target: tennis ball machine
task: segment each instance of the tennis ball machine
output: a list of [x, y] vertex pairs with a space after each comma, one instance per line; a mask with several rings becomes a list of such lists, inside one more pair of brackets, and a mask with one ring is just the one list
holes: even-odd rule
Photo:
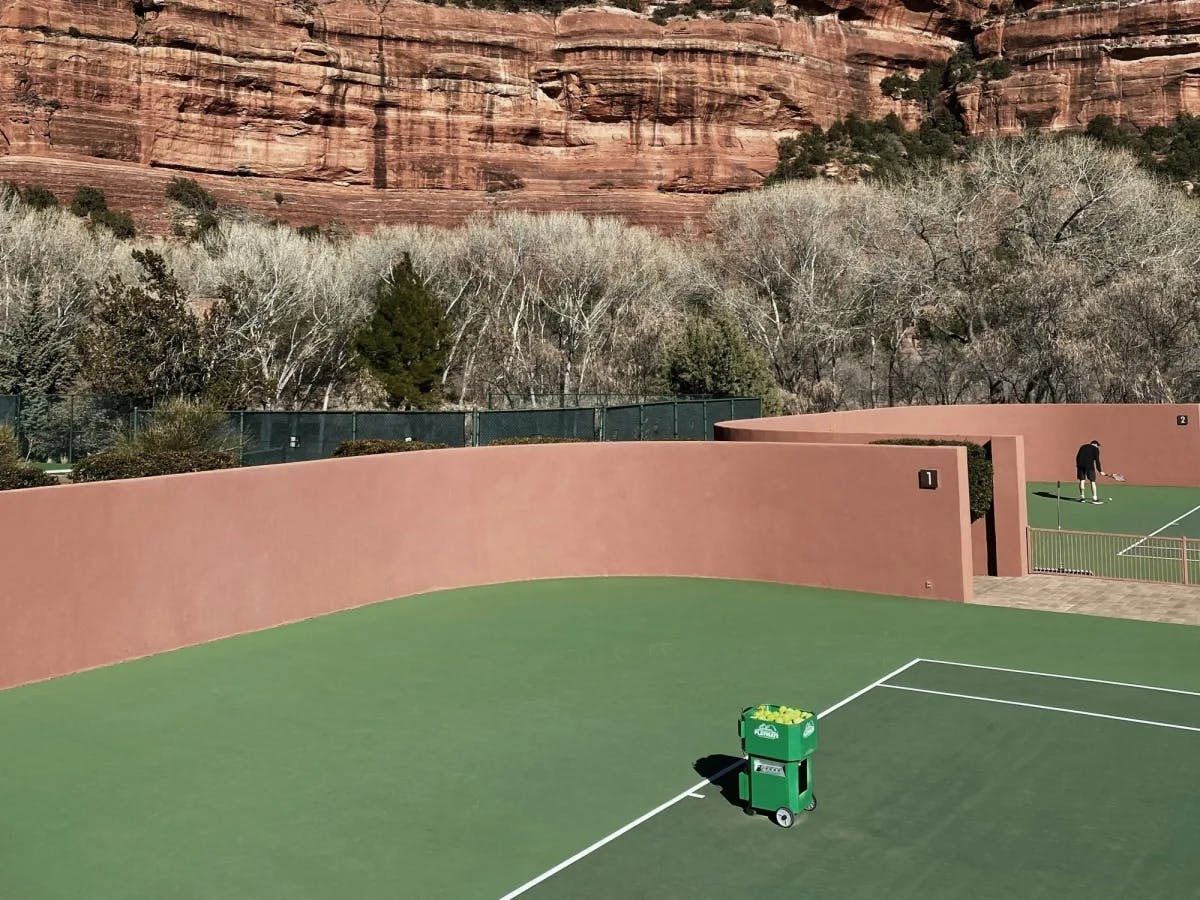
[[817, 718], [813, 713], [792, 707], [763, 704], [742, 710], [738, 727], [743, 751], [747, 757], [747, 764], [739, 774], [739, 795], [748, 816], [760, 811], [770, 814], [777, 825], [790, 828], [798, 811], [812, 811], [816, 806], [810, 759], [817, 748]]

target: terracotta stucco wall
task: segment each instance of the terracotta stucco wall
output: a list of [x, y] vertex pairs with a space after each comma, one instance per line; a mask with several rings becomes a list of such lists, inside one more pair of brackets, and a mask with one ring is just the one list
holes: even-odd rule
[[[903, 426], [889, 432], [887, 425], [864, 419], [856, 413], [810, 416], [796, 416], [723, 423], [715, 427], [718, 440], [745, 442], [787, 442], [803, 444], [867, 445], [882, 439], [919, 436], [947, 440], [964, 440], [990, 445], [992, 452], [994, 504], [991, 514], [970, 523], [973, 569], [976, 575], [1016, 576], [1026, 574], [1028, 569], [1026, 477], [1022, 436], [927, 432], [920, 426]], [[852, 415], [858, 425], [878, 429], [874, 431], [835, 430], [829, 426], [841, 424], [837, 416]], [[813, 419], [820, 420], [815, 428], [809, 427]], [[895, 422], [895, 417], [887, 416], [888, 421]]]
[[[535, 578], [606, 575], [684, 575], [773, 581], [956, 600], [970, 596], [971, 539], [964, 525], [967, 505], [965, 453], [962, 449], [663, 442], [444, 450], [1, 493], [0, 687], [11, 686], [377, 601], [438, 589]], [[916, 470], [929, 464], [941, 470], [940, 490], [919, 491]]]
[[[812, 432], [898, 435], [972, 434], [981, 436], [1020, 435], [1024, 441], [1024, 459], [1027, 478], [1037, 481], [1070, 480], [1074, 478], [1074, 455], [1079, 446], [1094, 439], [1102, 442], [1102, 461], [1106, 470], [1124, 473], [1132, 484], [1200, 486], [1200, 404], [999, 404], [979, 405], [881, 408], [721, 424], [717, 429], [742, 439], [770, 440], [771, 432]], [[1189, 417], [1186, 427], [1175, 424], [1179, 414]]]

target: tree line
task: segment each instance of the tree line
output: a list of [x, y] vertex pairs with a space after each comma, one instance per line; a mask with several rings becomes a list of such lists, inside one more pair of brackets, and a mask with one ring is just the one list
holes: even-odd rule
[[609, 218], [511, 213], [476, 218], [462, 228], [388, 227], [363, 235], [298, 230], [228, 215], [199, 198], [205, 224], [170, 240], [122, 240], [110, 229], [8, 189], [0, 200], [0, 392], [23, 396], [24, 430], [51, 453], [64, 394], [87, 394], [98, 429], [118, 411], [178, 397], [205, 398], [228, 408], [467, 407], [497, 394], [521, 404], [580, 393], [762, 395], [769, 411], [805, 411], [915, 403], [1195, 401], [1200, 393], [1200, 206], [1146, 171], [1134, 154], [1087, 138], [1029, 137], [972, 144], [962, 164], [918, 167], [904, 177], [845, 185], [822, 180], [792, 181], [718, 200], [703, 228], [672, 238]]

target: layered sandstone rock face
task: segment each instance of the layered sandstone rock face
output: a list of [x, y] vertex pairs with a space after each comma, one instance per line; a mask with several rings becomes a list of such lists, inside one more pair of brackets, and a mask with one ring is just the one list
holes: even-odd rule
[[976, 53], [984, 58], [1007, 58], [1015, 74], [1001, 81], [974, 85], [960, 92], [966, 125], [973, 133], [1015, 133], [1024, 128], [1079, 129], [1097, 115], [1105, 114], [1143, 126], [1167, 123], [1180, 112], [1200, 113], [1200, 0], [1112, 0], [1096, 3], [1043, 3], [1024, 14], [985, 22], [973, 39]]
[[1148, 125], [1200, 106], [1200, 0], [1042, 5], [1018, 14], [1009, 0], [797, 0], [775, 17], [676, 19], [661, 27], [645, 16], [613, 8], [575, 8], [556, 17], [476, 11], [401, 0], [0, 0], [0, 178], [39, 181], [64, 192], [81, 183], [106, 186], [113, 206], [133, 209], [144, 226], [163, 228], [162, 187], [175, 173], [195, 176], [222, 198], [295, 223], [339, 219], [354, 227], [382, 221], [457, 222], [474, 210], [504, 208], [605, 212], [669, 228], [701, 216], [716, 193], [753, 187], [775, 166], [777, 138], [854, 113], [871, 117], [895, 110], [912, 122], [920, 109], [884, 98], [878, 84], [885, 75], [918, 71], [972, 44], [983, 58], [1004, 57], [1014, 65], [1012, 76], [959, 89], [967, 126], [979, 132], [1012, 132], [1027, 124], [1073, 127], [1101, 111]]

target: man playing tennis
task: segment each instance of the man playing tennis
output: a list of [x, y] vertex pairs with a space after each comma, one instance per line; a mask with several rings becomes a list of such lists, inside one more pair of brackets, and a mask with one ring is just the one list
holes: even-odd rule
[[1097, 473], [1105, 475], [1100, 460], [1100, 444], [1099, 440], [1094, 440], [1080, 447], [1076, 456], [1077, 475], [1080, 487], [1080, 502], [1086, 502], [1085, 488], [1087, 483], [1091, 482], [1092, 504], [1099, 504], [1103, 502], [1098, 499], [1096, 479]]

